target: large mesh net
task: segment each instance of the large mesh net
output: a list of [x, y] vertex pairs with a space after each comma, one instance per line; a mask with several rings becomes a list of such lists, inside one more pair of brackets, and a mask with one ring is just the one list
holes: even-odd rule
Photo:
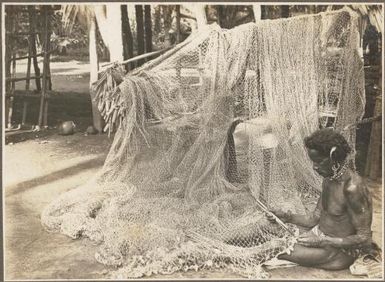
[[95, 86], [99, 107], [107, 122], [107, 131], [116, 131], [113, 143], [102, 170], [96, 177], [83, 186], [65, 193], [50, 204], [42, 213], [42, 223], [49, 230], [63, 233], [74, 238], [85, 236], [99, 244], [95, 257], [98, 261], [107, 265], [121, 266], [115, 275], [125, 278], [162, 273], [172, 273], [179, 270], [225, 268], [250, 277], [258, 276], [258, 267], [265, 261], [289, 249], [295, 241], [296, 228], [289, 225], [287, 229], [266, 219], [263, 206], [304, 213], [313, 206], [321, 186], [321, 178], [312, 170], [302, 139], [320, 127], [332, 126], [342, 131], [353, 148], [355, 140], [354, 129], [342, 130], [361, 118], [364, 110], [363, 67], [358, 52], [359, 40], [355, 15], [348, 10], [279, 20], [269, 20], [243, 25], [226, 31], [213, 24], [195, 34], [160, 57], [125, 75], [118, 65], [105, 71]]

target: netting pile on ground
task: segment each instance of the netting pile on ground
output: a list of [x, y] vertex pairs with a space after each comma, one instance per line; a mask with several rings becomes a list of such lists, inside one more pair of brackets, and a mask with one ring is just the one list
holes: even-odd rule
[[[116, 130], [113, 143], [102, 171], [87, 184], [62, 195], [48, 206], [42, 214], [42, 223], [49, 230], [63, 233], [74, 238], [85, 236], [99, 243], [96, 258], [101, 264], [122, 266], [118, 272], [119, 277], [138, 277], [155, 273], [172, 273], [179, 270], [224, 268], [252, 277], [258, 276], [258, 265], [293, 246], [294, 236], [279, 225], [268, 222], [259, 202], [269, 207], [303, 213], [311, 206], [321, 186], [321, 179], [313, 170], [301, 140], [320, 126], [333, 126], [340, 130], [362, 118], [364, 106], [362, 63], [357, 52], [359, 40], [355, 15], [345, 10], [337, 12], [247, 24], [226, 31], [213, 24], [192, 36], [164, 55], [125, 75], [120, 67], [116, 66], [106, 71], [95, 86], [98, 95], [99, 107], [106, 119], [109, 130]], [[354, 129], [343, 132], [353, 147], [355, 140]], [[295, 234], [295, 227], [289, 226]]]

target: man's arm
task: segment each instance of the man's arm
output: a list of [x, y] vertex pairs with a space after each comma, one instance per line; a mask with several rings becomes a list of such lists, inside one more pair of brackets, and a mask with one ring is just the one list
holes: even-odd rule
[[348, 205], [348, 210], [350, 218], [356, 230], [356, 234], [342, 238], [335, 238], [327, 236], [325, 239], [327, 244], [336, 247], [350, 247], [364, 245], [371, 243], [372, 204], [370, 194], [367, 189], [366, 185], [359, 180], [357, 184], [351, 183], [345, 188], [344, 193], [347, 199]]
[[318, 224], [320, 219], [322, 206], [321, 199], [321, 197], [320, 197], [315, 208], [313, 212], [308, 214], [302, 215], [304, 214], [293, 214], [289, 215], [289, 217], [286, 222], [289, 222], [303, 227], [310, 228], [311, 228]]
[[[311, 228], [318, 224], [320, 218], [322, 206], [321, 200], [321, 196], [318, 201], [314, 211], [312, 213], [306, 214], [293, 214], [289, 211], [290, 212], [284, 212], [280, 210], [272, 210], [271, 212], [273, 213], [284, 222], [287, 223], [292, 223], [303, 227], [310, 228]], [[269, 220], [273, 222], [275, 221], [274, 217], [267, 215]]]

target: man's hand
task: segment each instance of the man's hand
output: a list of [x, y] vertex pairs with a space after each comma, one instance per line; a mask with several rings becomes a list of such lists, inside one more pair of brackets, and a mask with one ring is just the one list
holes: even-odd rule
[[[285, 223], [290, 222], [292, 215], [290, 211], [289, 212], [285, 212], [279, 209], [277, 210], [270, 210], [271, 213], [272, 213], [281, 220]], [[276, 220], [274, 216], [272, 214], [268, 213], [266, 213], [266, 215], [267, 219], [271, 222], [276, 222]]]
[[307, 233], [303, 234], [301, 234], [297, 240], [298, 244], [308, 247], [312, 247], [321, 248], [326, 246], [327, 244], [328, 243], [326, 238], [314, 235]]

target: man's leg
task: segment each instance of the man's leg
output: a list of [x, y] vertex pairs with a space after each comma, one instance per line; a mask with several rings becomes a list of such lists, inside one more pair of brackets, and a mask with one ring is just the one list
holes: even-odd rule
[[287, 260], [298, 264], [304, 266], [314, 267], [318, 267], [324, 265], [325, 267], [329, 266], [327, 264], [332, 262], [336, 259], [340, 259], [339, 255], [340, 251], [337, 249], [332, 247], [318, 248], [306, 247], [295, 243], [293, 251], [289, 254], [283, 254], [278, 256], [278, 260], [279, 259]]
[[322, 264], [315, 267], [327, 270], [341, 270], [349, 268], [354, 262], [355, 260], [353, 257], [346, 254], [340, 251], [332, 260], [323, 264]]

